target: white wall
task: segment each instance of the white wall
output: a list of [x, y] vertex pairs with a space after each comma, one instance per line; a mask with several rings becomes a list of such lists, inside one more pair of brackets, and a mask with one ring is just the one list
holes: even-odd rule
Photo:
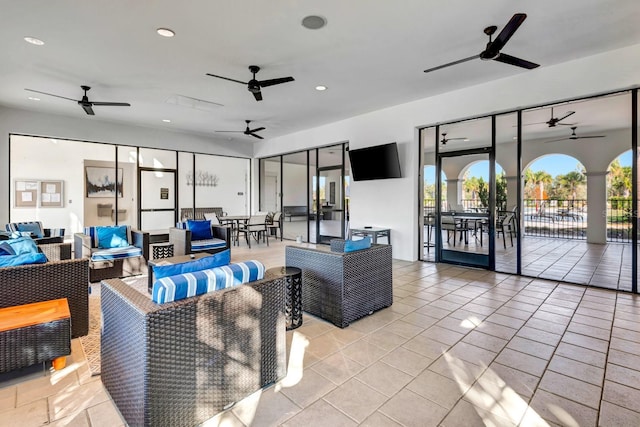
[[495, 112], [513, 110], [519, 108], [633, 87], [640, 83], [640, 44], [556, 65], [544, 66], [534, 70], [518, 72], [511, 77], [376, 111], [330, 124], [269, 140], [267, 144], [255, 145], [254, 157], [265, 157], [348, 140], [351, 148], [357, 148], [396, 141], [398, 145], [403, 178], [397, 179], [357, 182], [351, 184], [351, 225], [372, 225], [392, 228], [393, 258], [415, 260], [418, 256], [418, 157], [419, 143], [417, 127]]
[[206, 136], [148, 127], [128, 125], [120, 123], [100, 121], [98, 117], [87, 116], [80, 112], [78, 117], [71, 117], [27, 111], [0, 106], [0, 225], [9, 221], [9, 191], [11, 187], [9, 176], [9, 135], [13, 133], [65, 139], [71, 139], [95, 142], [106, 142], [114, 144], [190, 151], [202, 153], [244, 157], [252, 157], [252, 145], [248, 142], [219, 140]]

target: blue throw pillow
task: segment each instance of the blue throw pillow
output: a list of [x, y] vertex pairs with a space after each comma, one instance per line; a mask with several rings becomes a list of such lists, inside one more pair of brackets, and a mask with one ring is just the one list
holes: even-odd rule
[[6, 267], [23, 265], [34, 264], [46, 263], [47, 261], [45, 254], [41, 253], [22, 253], [24, 254], [9, 256], [0, 256], [0, 267]]
[[35, 223], [21, 223], [23, 224], [18, 224], [18, 231], [21, 232], [27, 232], [31, 234], [34, 238], [41, 238], [43, 237], [43, 233], [41, 228], [39, 224]]
[[15, 251], [7, 241], [3, 241], [0, 245], [0, 256], [13, 255], [15, 255]]
[[344, 251], [345, 253], [369, 248], [371, 247], [371, 238], [368, 236], [364, 238], [359, 240], [345, 240]]
[[33, 254], [38, 253], [37, 245], [32, 238], [28, 237], [21, 237], [17, 238], [4, 241], [10, 245], [16, 255], [27, 254]]
[[213, 238], [211, 226], [211, 222], [208, 220], [187, 220], [187, 228], [191, 231], [192, 235], [191, 240], [205, 240]]
[[178, 264], [174, 264], [162, 266], [155, 266], [153, 269], [155, 280], [162, 278], [187, 273], [204, 270], [216, 267], [228, 265], [230, 262], [230, 249], [208, 256], [196, 260]]
[[98, 239], [98, 248], [108, 249], [131, 246], [130, 245], [127, 238], [127, 230], [126, 226], [97, 226], [95, 231], [96, 231]]

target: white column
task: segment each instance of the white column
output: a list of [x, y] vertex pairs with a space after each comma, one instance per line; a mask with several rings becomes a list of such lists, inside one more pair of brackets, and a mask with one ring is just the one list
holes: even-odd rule
[[504, 176], [507, 183], [507, 201], [506, 208], [509, 209], [513, 207], [518, 205], [517, 194], [517, 182], [518, 176]]
[[587, 221], [588, 225], [587, 230], [587, 243], [606, 244], [606, 178], [608, 171], [602, 172], [588, 172], [585, 174], [587, 177]]
[[450, 209], [456, 209], [460, 202], [460, 197], [458, 189], [458, 183], [461, 181], [457, 179], [447, 179], [447, 201]]

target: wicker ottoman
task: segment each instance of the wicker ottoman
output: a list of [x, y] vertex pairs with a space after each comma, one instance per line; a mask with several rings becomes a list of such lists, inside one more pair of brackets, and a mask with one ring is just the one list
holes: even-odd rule
[[66, 299], [53, 300], [17, 306], [0, 309], [0, 373], [48, 361], [53, 361], [53, 368], [58, 369], [64, 368], [66, 360], [65, 356], [71, 354], [71, 327], [69, 307]]

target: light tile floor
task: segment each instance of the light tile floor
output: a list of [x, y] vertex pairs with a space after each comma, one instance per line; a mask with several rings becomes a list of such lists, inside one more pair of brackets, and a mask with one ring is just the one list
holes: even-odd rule
[[[429, 263], [394, 261], [394, 305], [341, 329], [306, 314], [303, 326], [288, 333], [289, 362], [288, 376], [278, 384], [249, 397], [205, 424], [213, 426], [432, 426], [518, 425], [523, 426], [639, 426], [640, 418], [640, 297], [626, 293]], [[0, 426], [117, 426], [125, 424], [97, 377], [90, 376], [79, 340], [73, 340], [73, 354], [64, 370], [0, 382]], [[233, 259], [256, 258], [269, 267], [284, 264], [284, 243], [271, 240], [269, 249], [263, 244], [234, 248]]]

